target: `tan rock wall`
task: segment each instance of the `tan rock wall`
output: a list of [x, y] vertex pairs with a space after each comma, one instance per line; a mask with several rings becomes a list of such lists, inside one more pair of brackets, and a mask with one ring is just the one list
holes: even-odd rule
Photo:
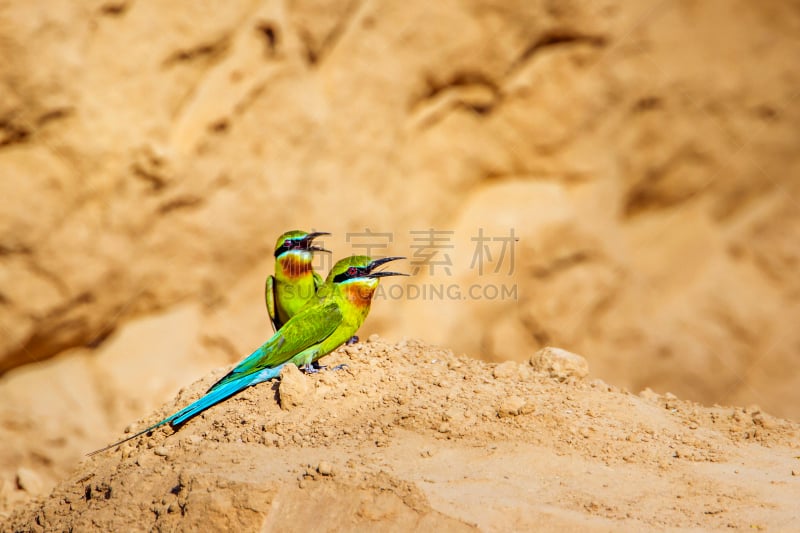
[[[380, 299], [364, 332], [424, 338], [490, 360], [524, 360], [545, 343], [585, 353], [596, 375], [636, 390], [648, 386], [707, 402], [757, 403], [777, 414], [800, 417], [795, 369], [800, 351], [798, 261], [800, 257], [800, 71], [800, 11], [796, 3], [735, 1], [335, 2], [170, 2], [121, 0], [104, 2], [0, 2], [0, 372], [74, 347], [97, 344], [129, 319], [188, 301], [213, 314], [241, 284], [254, 287], [271, 269], [271, 245], [279, 232], [294, 227], [333, 231], [336, 237], [325, 243], [341, 255], [360, 251], [346, 235], [368, 229], [394, 237], [385, 253], [422, 254], [412, 230], [447, 230], [450, 273], [423, 265], [408, 284], [457, 286], [458, 296], [409, 299], [408, 285], [401, 299]], [[474, 239], [481, 228], [490, 239], [516, 234], [515, 261], [498, 262], [502, 240], [488, 241], [493, 261], [477, 274]], [[214, 337], [235, 359], [237, 316]], [[488, 286], [514, 288], [517, 299], [487, 298]], [[476, 284], [481, 299], [466, 294]]]

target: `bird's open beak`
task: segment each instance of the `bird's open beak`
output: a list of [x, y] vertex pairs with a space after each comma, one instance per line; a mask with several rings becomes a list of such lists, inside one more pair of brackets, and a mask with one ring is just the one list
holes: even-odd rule
[[397, 260], [404, 259], [406, 257], [401, 257], [389, 257], [373, 260], [368, 266], [368, 273], [366, 277], [373, 278], [377, 278], [391, 276], [407, 276], [410, 274], [395, 272], [387, 271], [383, 271], [373, 272], [374, 269], [386, 263]]
[[319, 246], [312, 244], [312, 241], [316, 238], [327, 235], [331, 235], [331, 233], [325, 232], [312, 232], [307, 235], [304, 240], [308, 245], [308, 250], [313, 251], [317, 251], [331, 253], [331, 251]]

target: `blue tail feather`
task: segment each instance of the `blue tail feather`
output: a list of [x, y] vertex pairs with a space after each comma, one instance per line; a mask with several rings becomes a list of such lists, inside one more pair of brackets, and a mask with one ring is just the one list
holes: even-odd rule
[[256, 373], [231, 382], [225, 383], [211, 390], [194, 402], [166, 418], [126, 438], [88, 454], [90, 456], [115, 447], [156, 429], [163, 425], [168, 424], [174, 429], [210, 407], [251, 386], [274, 378], [278, 376], [283, 365], [272, 368], [268, 368]]
[[142, 435], [150, 432], [169, 422], [170, 418], [166, 418], [157, 423], [150, 426], [126, 438], [104, 447], [97, 450], [91, 452], [86, 455], [88, 456], [92, 456], [112, 448], [136, 438]]
[[[188, 420], [210, 407], [222, 401], [248, 387], [277, 376], [280, 371], [279, 367], [263, 371], [245, 378], [229, 382], [212, 389], [203, 396], [188, 406], [170, 416], [167, 420], [171, 427], [179, 426]], [[262, 379], [257, 379], [263, 375], [267, 376]]]

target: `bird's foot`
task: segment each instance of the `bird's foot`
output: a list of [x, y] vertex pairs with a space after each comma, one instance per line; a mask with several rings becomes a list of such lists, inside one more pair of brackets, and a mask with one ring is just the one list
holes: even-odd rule
[[329, 367], [324, 365], [320, 365], [316, 361], [308, 365], [305, 365], [300, 368], [304, 373], [309, 374], [315, 374], [321, 371], [335, 371], [342, 370], [349, 367], [348, 365], [343, 363], [333, 367]]
[[347, 340], [345, 344], [349, 346], [350, 345], [352, 345], [358, 343], [360, 339], [359, 338], [357, 335], [354, 335]]
[[318, 373], [326, 368], [326, 367], [318, 365], [316, 362], [310, 364], [304, 365], [300, 368], [304, 373], [309, 374], [314, 374]]

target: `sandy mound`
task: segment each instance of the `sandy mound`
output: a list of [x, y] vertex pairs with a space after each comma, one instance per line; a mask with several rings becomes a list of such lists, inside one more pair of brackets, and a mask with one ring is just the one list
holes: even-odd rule
[[[199, 530], [220, 529], [256, 531], [280, 526], [281, 530], [411, 530], [500, 530], [567, 527], [600, 530], [682, 527], [798, 528], [800, 523], [796, 502], [800, 500], [799, 424], [774, 418], [754, 408], [705, 407], [647, 391], [637, 396], [595, 380], [583, 379], [584, 361], [555, 350], [532, 357], [533, 364], [508, 362], [496, 365], [454, 355], [449, 351], [409, 341], [392, 345], [374, 337], [368, 342], [340, 349], [323, 361], [331, 365], [347, 363], [346, 369], [302, 376], [294, 367], [284, 372], [282, 381], [251, 388], [190, 421], [176, 433], [166, 428], [86, 460], [48, 496], [14, 512], [2, 530]], [[173, 402], [127, 429], [136, 430], [194, 399], [225, 370], [221, 369], [181, 391]]]

